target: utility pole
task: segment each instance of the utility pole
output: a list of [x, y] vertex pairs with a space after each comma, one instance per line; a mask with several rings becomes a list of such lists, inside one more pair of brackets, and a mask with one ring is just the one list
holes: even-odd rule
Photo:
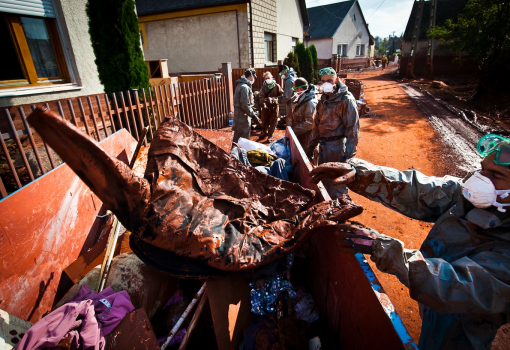
[[[432, 38], [428, 38], [428, 46], [426, 63], [425, 70], [425, 77], [430, 79], [433, 78], [434, 73], [433, 72], [433, 61], [434, 39]], [[437, 0], [432, 0], [431, 2], [431, 6], [429, 24], [429, 28], [433, 28], [435, 27], [435, 23], [437, 10]]]
[[408, 60], [407, 68], [406, 73], [406, 77], [409, 79], [415, 79], [414, 72], [414, 64], [419, 37], [421, 26], [422, 17], [424, 4], [424, 0], [418, 0], [418, 5], [413, 31], [410, 56]]

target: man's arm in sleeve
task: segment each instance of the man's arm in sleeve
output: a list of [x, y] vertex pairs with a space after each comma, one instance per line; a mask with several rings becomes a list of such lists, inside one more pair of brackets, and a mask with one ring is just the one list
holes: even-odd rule
[[355, 156], [357, 151], [357, 145], [360, 131], [358, 109], [354, 98], [349, 98], [347, 102], [347, 107], [342, 117], [342, 120], [346, 128], [345, 132], [346, 142], [345, 146], [346, 148], [344, 156], [345, 160], [349, 159]]
[[250, 88], [245, 85], [241, 87], [241, 88], [240, 100], [241, 108], [245, 114], [246, 114], [253, 117], [255, 115], [252, 104], [251, 103], [249, 95], [250, 91], [249, 92]]
[[293, 80], [289, 78], [284, 83], [284, 90], [283, 94], [282, 103], [287, 103], [292, 99], [293, 95], [292, 86], [293, 88]]
[[296, 135], [300, 135], [305, 133], [308, 131], [312, 130], [312, 129], [314, 125], [314, 121], [316, 112], [316, 108], [312, 101], [308, 101], [304, 107], [304, 115], [305, 119], [303, 122], [292, 127]]
[[311, 134], [310, 141], [307, 152], [307, 156], [310, 158], [312, 155], [313, 151], [319, 142], [320, 136], [319, 128], [321, 116], [319, 105], [317, 105], [316, 110], [316, 114], [314, 120]]
[[510, 311], [510, 250], [499, 250], [482, 252], [470, 258], [464, 257], [451, 263], [439, 258], [428, 259], [424, 258], [420, 251], [405, 249], [401, 241], [385, 236], [374, 240], [372, 259], [381, 271], [395, 275], [404, 284], [410, 288], [410, 297], [440, 313], [480, 313], [484, 314], [503, 313]]
[[355, 181], [347, 185], [349, 189], [361, 195], [386, 206], [409, 217], [426, 221], [434, 221], [451, 207], [461, 196], [461, 179], [451, 176], [439, 177], [427, 176], [415, 170], [398, 171], [392, 168], [377, 166], [361, 159], [353, 158], [346, 162], [356, 169]]

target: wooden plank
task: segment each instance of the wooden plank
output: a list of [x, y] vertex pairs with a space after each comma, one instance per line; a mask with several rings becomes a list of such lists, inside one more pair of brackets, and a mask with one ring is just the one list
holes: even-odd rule
[[[119, 92], [121, 100], [122, 108], [125, 119], [127, 129], [133, 136], [133, 134], [131, 131], [130, 122], [129, 124], [128, 114], [124, 97], [122, 90], [121, 92]], [[119, 115], [119, 119], [121, 119], [120, 114]]]
[[17, 146], [22, 158], [24, 164], [31, 180], [33, 181], [34, 177], [24, 151], [23, 147], [16, 131], [16, 129], [8, 109], [6, 108], [4, 109], [7, 120], [8, 123], [14, 136], [14, 140]]
[[24, 111], [22, 107], [18, 107], [18, 109], [19, 113], [24, 125], [35, 155], [37, 161], [40, 168], [42, 174], [46, 173], [36, 145], [32, 135], [32, 131], [26, 119], [26, 117]]
[[56, 101], [58, 111], [60, 116], [64, 119], [66, 119], [65, 116], [62, 106], [60, 101]]
[[157, 108], [157, 104], [154, 100], [153, 102], [152, 91], [152, 87], [149, 87], [148, 92], [149, 90], [149, 97], [150, 105], [152, 112], [155, 128], [155, 130], [157, 130], [159, 126], [158, 120], [157, 122], [159, 112]]
[[113, 117], [113, 112], [107, 94], [104, 94], [104, 98], [107, 109], [107, 112], [109, 117], [113, 132], [114, 133], [117, 131]]
[[[47, 173], [6, 198], [0, 200], [0, 250], [0, 261], [16, 261], [10, 264], [0, 264], [0, 300], [8, 301], [0, 307], [4, 310], [20, 318], [34, 322], [40, 319], [46, 312], [51, 310], [62, 271], [84, 251], [88, 250], [96, 234], [95, 230], [91, 229], [102, 206], [101, 202], [67, 165], [63, 164], [53, 171]], [[125, 130], [121, 130], [100, 143], [101, 147], [111, 155], [126, 161], [132, 157], [137, 142]]]
[[201, 81], [196, 81], [196, 86], [197, 100], [200, 113], [199, 114], [202, 122], [201, 124], [201, 128], [207, 128], [207, 118], [204, 106], [203, 92], [201, 84]]
[[[50, 163], [52, 167], [53, 170], [56, 166], [55, 162], [50, 149], [46, 142], [43, 139], [43, 144], [47, 153]], [[35, 105], [31, 105], [32, 112], [34, 109], [35, 111], [36, 106]], [[49, 109], [49, 108], [46, 103], [47, 108]]]
[[167, 110], [165, 108], [165, 104], [164, 100], [163, 91], [161, 86], [158, 86], [157, 88], [159, 92], [159, 101], [162, 107], [161, 112], [162, 110], [162, 114], [160, 116], [160, 123], [163, 121], [168, 114]]
[[229, 121], [228, 120], [229, 116], [229, 112], [227, 104], [227, 85], [226, 78], [224, 77], [222, 77], [222, 102], [224, 110], [224, 125], [227, 126], [229, 125]]
[[250, 288], [247, 281], [241, 273], [229, 273], [227, 276], [216, 279], [207, 280], [207, 287], [214, 328], [218, 349], [227, 350], [237, 350], [243, 337], [243, 330], [248, 327], [254, 315], [251, 313]]
[[182, 88], [184, 89], [187, 109], [189, 118], [190, 126], [195, 127], [199, 124], [198, 123], [195, 115], [195, 111], [193, 107], [193, 102], [191, 90], [190, 86], [190, 82], [184, 82], [186, 83], [182, 83]]
[[[129, 109], [131, 112], [131, 119], [135, 133], [135, 139], [139, 140], [140, 136], [140, 135], [138, 131], [137, 123], [135, 113], [135, 111], [133, 107], [131, 96], [131, 92], [129, 90], [124, 93], [127, 95], [127, 99], [129, 104]], [[143, 127], [143, 123], [142, 125], [139, 127]]]
[[207, 303], [208, 299], [208, 290], [206, 289], [197, 307], [190, 323], [188, 327], [185, 335], [180, 345], [178, 350], [185, 350], [189, 342], [190, 338], [191, 338], [196, 325]]
[[15, 181], [18, 187], [19, 188], [23, 187], [22, 186], [20, 181], [13, 163], [8, 150], [4, 141], [3, 137], [0, 137], [0, 145], [5, 156], [7, 161], [8, 166]]
[[102, 123], [105, 134], [105, 137], [108, 137], [109, 135], [108, 129], [106, 123], [105, 118], [99, 97], [99, 95], [96, 95], [96, 101], [98, 108], [99, 113]]
[[97, 140], [99, 141], [102, 139], [100, 134], [98, 126], [96, 122], [96, 115], [95, 115], [90, 96], [87, 96], [87, 103], [90, 111], [90, 115], [92, 120], [95, 131], [97, 136]]
[[0, 199], [5, 197], [7, 196], [7, 192], [3, 182], [0, 176]]
[[213, 77], [208, 82], [210, 90], [209, 97], [210, 95], [210, 100], [209, 98], [211, 108], [212, 120], [213, 129], [217, 129], [220, 128], [219, 125], [218, 120], [219, 114], [216, 108], [216, 104], [214, 86], [214, 82], [217, 78]]
[[208, 124], [210, 129], [214, 128], [213, 127], [213, 117], [211, 107], [210, 95], [210, 91], [209, 87], [208, 80], [204, 79], [203, 81], [202, 79], [203, 84], [204, 98], [204, 106], [207, 112], [208, 118]]
[[171, 90], [169, 94], [168, 87], [171, 85], [166, 85], [166, 83], [163, 87], [165, 98], [166, 105], [168, 110], [168, 115], [174, 116], [174, 108], [173, 110], [174, 103], [171, 92]]
[[190, 92], [192, 96], [193, 100], [192, 104], [197, 123], [194, 127], [203, 127], [200, 112], [199, 106], [198, 105], [196, 87], [196, 81], [191, 81], [190, 84]]
[[77, 98], [78, 103], [81, 115], [82, 119], [83, 117], [83, 121], [85, 128], [85, 129], [88, 135], [92, 137], [91, 132], [90, 132], [83, 105], [81, 99], [82, 98]]
[[[122, 121], [121, 114], [119, 110], [118, 104], [117, 100], [116, 95], [115, 93], [112, 93], [112, 96], [116, 113], [117, 117], [119, 121], [120, 127], [121, 129], [124, 128]], [[129, 124], [128, 126], [128, 131], [129, 129]]]
[[70, 99], [67, 100], [69, 110], [70, 110], [72, 121], [74, 125], [78, 128], [79, 128], [78, 122], [76, 117], [72, 103]]
[[151, 122], [151, 114], [149, 111], [146, 95], [145, 89], [142, 89], [143, 93], [143, 102], [144, 106], [148, 121], [149, 131], [151, 137], [151, 141], [154, 138], [153, 133], [153, 128]]
[[[138, 89], [133, 91], [134, 95], [134, 101], [136, 103], [135, 107], [138, 114], [138, 119], [140, 123], [140, 136], [141, 138], [143, 134], [143, 142], [144, 146], [147, 146], [147, 141], [145, 136], [147, 134], [142, 131], [145, 127], [145, 123], [144, 123], [142, 111], [140, 107], [140, 101], [138, 93]], [[149, 128], [150, 128], [150, 123], [148, 124]]]

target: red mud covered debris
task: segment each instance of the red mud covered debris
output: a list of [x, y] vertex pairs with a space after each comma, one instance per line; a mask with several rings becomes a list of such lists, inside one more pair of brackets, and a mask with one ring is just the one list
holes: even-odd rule
[[318, 227], [346, 220], [361, 213], [363, 209], [346, 198], [317, 204], [309, 209], [314, 200], [314, 192], [296, 184], [265, 175], [252, 168], [244, 165], [176, 119], [170, 119], [161, 125], [151, 145], [145, 178], [139, 178], [123, 163], [109, 156], [92, 140], [52, 112], [37, 109], [28, 119], [32, 125], [61, 157], [116, 215], [125, 227], [132, 232], [130, 243], [133, 250], [143, 261], [170, 274], [194, 277], [216, 274], [222, 272], [252, 269], [275, 260], [291, 252], [311, 237]]

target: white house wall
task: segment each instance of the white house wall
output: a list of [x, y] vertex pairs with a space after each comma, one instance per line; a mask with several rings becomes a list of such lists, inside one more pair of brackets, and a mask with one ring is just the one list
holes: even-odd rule
[[[206, 15], [184, 17], [145, 22], [145, 30], [147, 43], [144, 54], [146, 60], [167, 59], [169, 72], [194, 72], [218, 70], [223, 62], [231, 62], [233, 68], [239, 68], [243, 64], [239, 49], [240, 38], [248, 38], [246, 12], [229, 11], [228, 12]], [[246, 24], [239, 28], [242, 32], [238, 34], [238, 27], [237, 22]]]
[[33, 104], [51, 100], [64, 99], [87, 95], [103, 93], [104, 88], [99, 80], [95, 58], [88, 32], [88, 18], [85, 11], [85, 7], [86, 1], [80, 0], [54, 0], [54, 4], [57, 16], [58, 29], [61, 41], [63, 45], [64, 51], [67, 55], [66, 62], [74, 78], [74, 83], [73, 90], [54, 92], [47, 92], [34, 94], [35, 89], [30, 94], [18, 97], [14, 96], [1, 97], [3, 95], [9, 94], [9, 92], [0, 90], [0, 102], [0, 106], [7, 106], [25, 104]]
[[332, 55], [331, 53], [331, 49], [333, 41], [333, 39], [329, 38], [324, 39], [311, 40], [308, 42], [308, 46], [313, 45], [311, 44], [315, 45], [316, 49], [317, 49], [318, 59], [331, 59]]
[[284, 60], [285, 58], [292, 49], [293, 43], [292, 39], [296, 38], [301, 42], [303, 42], [303, 22], [299, 2], [298, 0], [277, 0], [277, 60]]
[[[356, 55], [356, 46], [359, 44], [365, 44], [365, 58], [368, 54], [369, 42], [369, 34], [364, 23], [357, 3], [355, 2], [334, 35], [332, 45], [330, 48], [330, 59], [332, 54], [337, 54], [337, 44], [347, 44], [347, 54], [348, 58], [360, 57]], [[357, 37], [359, 32], [363, 34], [361, 38]], [[353, 22], [353, 14], [357, 20]]]

